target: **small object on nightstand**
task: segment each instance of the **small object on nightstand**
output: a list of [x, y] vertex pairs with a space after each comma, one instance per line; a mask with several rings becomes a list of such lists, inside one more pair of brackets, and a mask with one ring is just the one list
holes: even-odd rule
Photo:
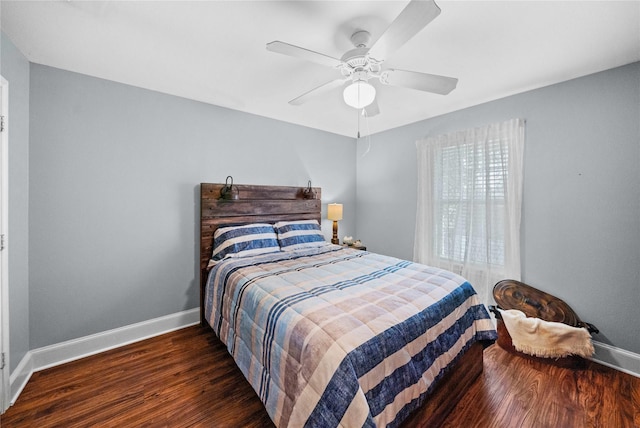
[[359, 240], [355, 240], [351, 237], [345, 236], [343, 240], [343, 246], [350, 248], [353, 248], [359, 250], [366, 251], [366, 246], [362, 245], [361, 241]]

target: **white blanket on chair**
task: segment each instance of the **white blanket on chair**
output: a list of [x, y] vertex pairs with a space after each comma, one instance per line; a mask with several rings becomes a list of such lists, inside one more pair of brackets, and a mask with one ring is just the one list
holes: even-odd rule
[[537, 318], [529, 318], [522, 312], [518, 310], [501, 310], [502, 318], [516, 350], [531, 355], [548, 358], [558, 358], [570, 355], [578, 355], [584, 357], [589, 357], [594, 353], [594, 349], [589, 332], [584, 328], [573, 327], [559, 322], [550, 322]]

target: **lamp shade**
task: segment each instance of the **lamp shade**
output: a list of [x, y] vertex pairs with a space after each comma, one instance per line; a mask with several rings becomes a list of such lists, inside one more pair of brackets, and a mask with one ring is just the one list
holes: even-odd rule
[[332, 204], [328, 204], [327, 215], [327, 219], [335, 221], [342, 220], [343, 212], [343, 205], [341, 204], [334, 203]]
[[376, 95], [376, 89], [370, 84], [363, 80], [357, 80], [345, 88], [343, 92], [343, 97], [346, 104], [357, 109], [363, 108], [372, 103]]

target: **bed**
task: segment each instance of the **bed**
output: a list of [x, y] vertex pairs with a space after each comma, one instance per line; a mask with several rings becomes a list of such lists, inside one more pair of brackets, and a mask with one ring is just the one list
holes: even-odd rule
[[[472, 286], [462, 278], [450, 272], [373, 253], [330, 244], [318, 237], [321, 218], [321, 190], [281, 186], [235, 185], [235, 199], [220, 199], [223, 184], [201, 183], [201, 321], [214, 330], [260, 398], [276, 426], [345, 426], [437, 426], [455, 405], [466, 389], [482, 372], [482, 348], [497, 337], [485, 307], [479, 303]], [[251, 240], [251, 246], [236, 245], [248, 236]]]

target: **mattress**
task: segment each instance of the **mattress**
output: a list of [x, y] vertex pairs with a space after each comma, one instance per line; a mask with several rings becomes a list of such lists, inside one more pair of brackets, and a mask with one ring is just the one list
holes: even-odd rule
[[206, 285], [205, 316], [259, 396], [277, 427], [319, 426], [324, 427], [397, 426], [415, 409], [419, 407], [437, 382], [470, 346], [478, 340], [495, 340], [497, 336], [486, 309], [480, 302], [473, 288], [464, 278], [447, 271], [373, 253], [328, 244], [301, 250], [222, 260], [211, 269]]

